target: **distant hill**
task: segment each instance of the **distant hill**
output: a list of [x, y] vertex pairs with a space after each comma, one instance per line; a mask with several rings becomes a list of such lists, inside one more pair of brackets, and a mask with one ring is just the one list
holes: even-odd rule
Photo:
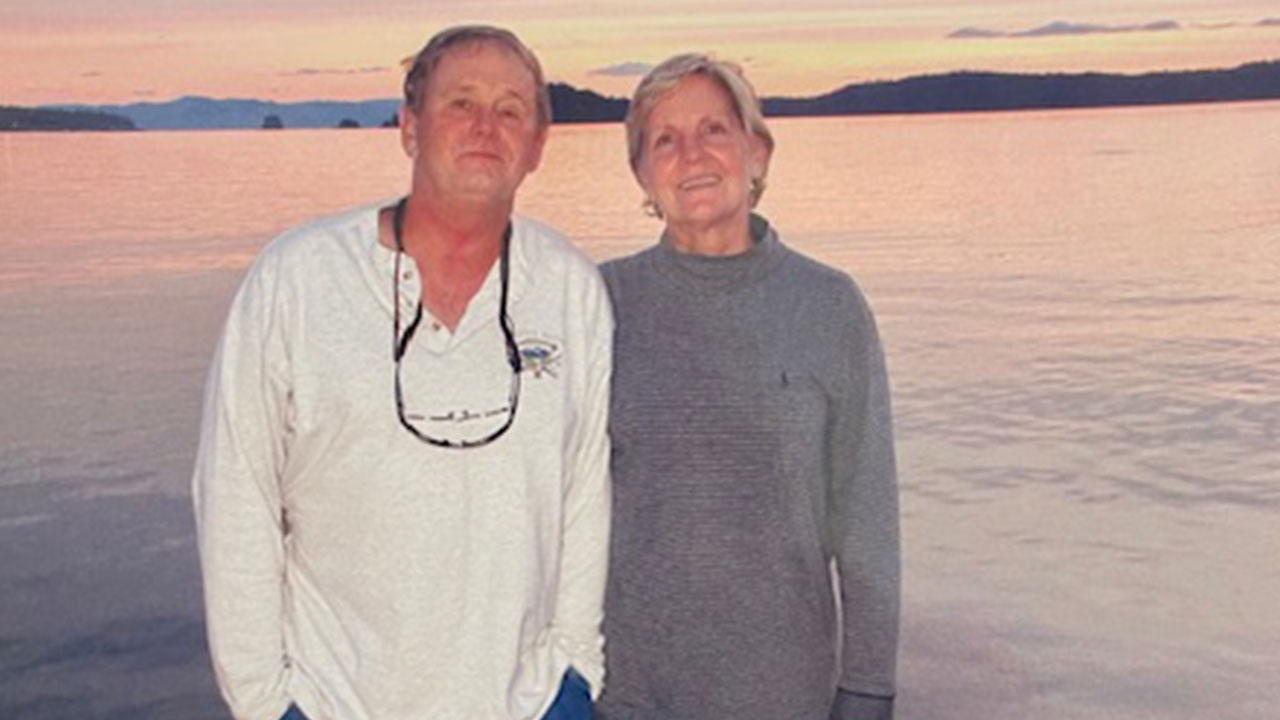
[[948, 112], [1147, 105], [1272, 99], [1280, 99], [1280, 61], [1249, 63], [1233, 69], [1168, 72], [1128, 75], [1092, 73], [1076, 74], [1011, 74], [984, 72], [961, 72], [908, 78], [903, 80], [855, 84], [821, 96], [809, 98], [767, 98], [762, 101], [767, 116], [810, 116], [859, 114]]
[[335, 128], [344, 119], [354, 120], [364, 126], [377, 126], [397, 112], [399, 101], [391, 99], [360, 101], [320, 101], [285, 103], [248, 99], [214, 99], [203, 97], [185, 96], [176, 100], [158, 103], [146, 102], [123, 105], [64, 105], [55, 107], [67, 110], [92, 110], [128, 116], [140, 128], [147, 130], [226, 129], [261, 129], [267, 116], [276, 116], [285, 128]]
[[[1147, 73], [1134, 75], [1092, 73], [1070, 74], [1018, 74], [968, 71], [848, 85], [831, 93], [804, 98], [770, 97], [762, 99], [766, 116], [799, 116], [976, 111], [1117, 106], [1274, 99], [1280, 99], [1280, 60], [1247, 64], [1233, 69]], [[141, 129], [261, 129], [267, 116], [275, 116], [284, 128], [332, 128], [357, 122], [361, 127], [376, 127], [393, 122], [399, 106], [399, 99], [356, 101], [318, 101], [287, 103], [242, 99], [219, 100], [188, 96], [170, 102], [96, 106], [76, 105], [52, 106], [57, 109], [109, 113], [129, 118]], [[617, 122], [624, 118], [628, 101], [554, 82], [550, 87], [555, 122]]]
[[558, 83], [550, 83], [553, 120], [558, 123], [605, 122], [618, 122], [624, 119], [628, 105], [628, 100], [620, 98], [611, 98], [599, 95], [593, 91], [578, 89], [566, 84]]
[[[51, 106], [60, 110], [106, 112], [127, 116], [142, 129], [153, 130], [202, 129], [262, 129], [267, 118], [275, 117], [283, 128], [332, 128], [357, 123], [362, 127], [378, 127], [390, 123], [396, 116], [400, 103], [399, 99], [381, 99], [361, 101], [312, 101], [285, 103], [248, 99], [229, 99], [221, 100], [195, 96], [186, 96], [175, 100], [159, 103], [147, 102], [122, 105], [67, 105]], [[580, 90], [564, 84], [552, 83], [550, 89], [555, 122], [619, 121], [624, 117], [627, 105], [624, 99], [604, 97], [590, 90]]]
[[0, 131], [48, 131], [81, 130], [112, 131], [137, 129], [132, 121], [127, 117], [99, 112], [25, 108], [6, 106], [0, 106]]

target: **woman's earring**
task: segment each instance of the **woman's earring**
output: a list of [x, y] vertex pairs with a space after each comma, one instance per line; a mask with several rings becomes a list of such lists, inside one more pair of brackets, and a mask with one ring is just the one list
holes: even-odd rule
[[645, 213], [650, 216], [659, 219], [663, 218], [662, 212], [654, 199], [650, 196], [646, 195], [646, 196], [642, 203], [642, 208]]

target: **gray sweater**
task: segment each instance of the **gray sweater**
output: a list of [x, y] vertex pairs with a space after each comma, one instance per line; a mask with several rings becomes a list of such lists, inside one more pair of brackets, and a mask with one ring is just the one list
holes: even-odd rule
[[[898, 630], [899, 566], [897, 491], [886, 372], [872, 314], [850, 277], [788, 250], [762, 218], [752, 216], [753, 249], [731, 258], [691, 256], [676, 252], [667, 239], [636, 255], [603, 265], [616, 319], [610, 427], [614, 502], [610, 573], [605, 618], [607, 676], [596, 716], [608, 720], [797, 720], [891, 718]], [[838, 567], [839, 585], [833, 590], [830, 564]]]

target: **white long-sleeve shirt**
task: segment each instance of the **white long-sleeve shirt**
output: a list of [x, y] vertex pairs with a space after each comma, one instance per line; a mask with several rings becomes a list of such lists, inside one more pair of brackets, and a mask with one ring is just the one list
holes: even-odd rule
[[[293, 701], [313, 720], [452, 719], [533, 720], [551, 704], [565, 668], [574, 666], [599, 694], [603, 681], [601, 622], [609, 527], [609, 449], [606, 433], [612, 325], [607, 296], [594, 265], [552, 230], [523, 218], [513, 218], [508, 308], [524, 363], [514, 425], [489, 446], [462, 450], [438, 448], [418, 440], [401, 426], [396, 412], [392, 352], [393, 252], [377, 242], [377, 207], [367, 207], [306, 225], [273, 240], [250, 269], [234, 301], [208, 380], [194, 488], [210, 644], [218, 683], [236, 719], [276, 720]], [[512, 376], [498, 322], [499, 275], [497, 262], [453, 333], [425, 316], [402, 364], [405, 405], [433, 435], [456, 439], [483, 437], [502, 420]], [[421, 287], [414, 263], [405, 255], [400, 285], [402, 329], [413, 316]]]

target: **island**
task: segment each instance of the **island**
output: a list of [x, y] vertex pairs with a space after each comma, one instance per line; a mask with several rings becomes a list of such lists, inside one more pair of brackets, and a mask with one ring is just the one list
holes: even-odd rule
[[70, 131], [74, 130], [107, 131], [125, 131], [138, 130], [133, 121], [123, 115], [90, 110], [70, 110], [0, 106], [0, 131]]

